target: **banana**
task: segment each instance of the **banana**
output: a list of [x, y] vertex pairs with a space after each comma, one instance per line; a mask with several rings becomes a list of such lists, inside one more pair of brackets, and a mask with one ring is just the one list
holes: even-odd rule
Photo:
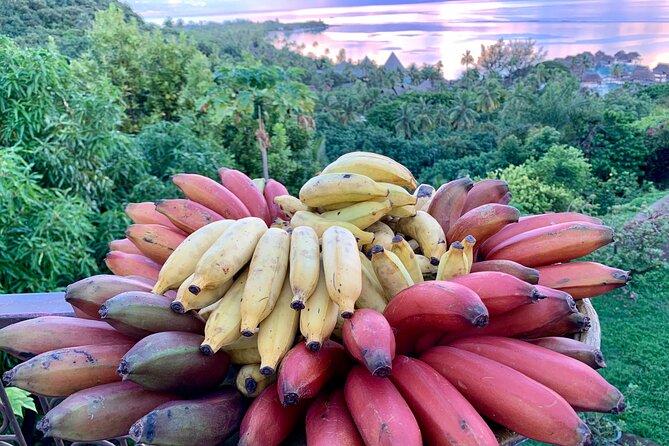
[[215, 288], [203, 290], [196, 295], [190, 292], [189, 288], [192, 282], [194, 276], [192, 275], [185, 279], [178, 289], [176, 298], [171, 304], [172, 311], [182, 314], [192, 310], [199, 310], [216, 304], [225, 294], [233, 284], [233, 280], [229, 280]]
[[539, 283], [539, 271], [536, 269], [529, 268], [512, 261], [506, 260], [488, 260], [486, 261], [476, 262], [472, 265], [471, 272], [496, 271], [509, 274], [531, 284], [535, 284]]
[[362, 289], [361, 294], [355, 304], [356, 308], [365, 308], [374, 310], [382, 313], [387, 305], [388, 299], [382, 285], [377, 277], [371, 262], [364, 254], [360, 252], [359, 255], [362, 267]]
[[267, 318], [261, 321], [258, 336], [258, 349], [261, 359], [260, 363], [261, 365], [260, 372], [264, 375], [272, 375], [276, 370], [277, 366], [294, 343], [296, 333], [298, 328], [300, 313], [293, 310], [290, 305], [293, 296], [288, 278], [284, 282], [274, 309]]
[[291, 195], [279, 195], [274, 198], [274, 203], [278, 205], [286, 216], [291, 217], [297, 212], [300, 211], [311, 211], [312, 209], [300, 201], [298, 198]]
[[553, 320], [523, 335], [523, 337], [529, 338], [553, 336], [570, 336], [588, 331], [591, 327], [591, 322], [589, 317], [582, 313], [577, 312], [568, 315], [565, 317]]
[[113, 240], [108, 244], [110, 251], [119, 251], [124, 252], [130, 254], [136, 254], [143, 255], [141, 251], [127, 238], [123, 238], [125, 239]]
[[390, 201], [393, 208], [409, 206], [415, 206], [417, 202], [417, 198], [406, 190], [404, 187], [389, 183], [385, 183], [381, 182], [381, 185], [388, 188], [389, 192], [388, 199]]
[[438, 260], [436, 265], [429, 259], [425, 256], [416, 253], [415, 257], [420, 268], [421, 272], [424, 276], [432, 276], [436, 277], [438, 269]]
[[149, 390], [166, 391], [184, 394], [195, 393], [213, 389], [225, 379], [230, 362], [229, 357], [223, 352], [210, 356], [200, 354], [199, 347], [203, 340], [202, 336], [194, 333], [174, 332], [164, 332], [153, 334], [138, 341], [123, 357], [118, 367], [118, 372], [124, 381], [129, 380], [136, 383]]
[[414, 283], [419, 283], [423, 281], [423, 275], [415, 254], [408, 242], [404, 239], [402, 235], [396, 235], [392, 241], [391, 252], [397, 256], [405, 267], [411, 278]]
[[153, 293], [162, 294], [167, 290], [177, 288], [190, 276], [194, 273], [198, 261], [213, 244], [219, 238], [231, 227], [234, 222], [233, 220], [223, 220], [213, 222], [202, 227], [189, 235], [174, 251], [165, 262], [160, 271], [158, 280], [153, 289]]
[[339, 307], [340, 314], [345, 318], [350, 318], [354, 311], [354, 306], [362, 291], [362, 267], [355, 238], [351, 232], [339, 226], [332, 226], [323, 233], [322, 240], [322, 254], [324, 273], [329, 296]]
[[[323, 206], [319, 206], [318, 208], [315, 208], [318, 213], [322, 213], [327, 212], [334, 211], [348, 207], [349, 207], [359, 202], [351, 201], [353, 202], [340, 202]], [[375, 200], [383, 200], [388, 197], [383, 197], [381, 198], [375, 198]], [[313, 211], [314, 208], [309, 207], [308, 209]]]
[[295, 228], [301, 226], [309, 226], [313, 228], [319, 237], [322, 237], [324, 232], [334, 226], [344, 228], [351, 232], [362, 245], [370, 243], [374, 240], [374, 233], [364, 231], [352, 224], [345, 222], [338, 222], [325, 219], [314, 213], [305, 211], [298, 211], [290, 221], [291, 228]]
[[367, 201], [376, 198], [388, 197], [389, 193], [388, 188], [380, 185], [367, 176], [353, 173], [331, 173], [329, 174], [323, 174], [312, 178], [305, 183], [300, 190], [299, 195], [300, 200], [307, 205], [313, 207], [325, 206], [337, 203], [346, 202], [354, 202]]
[[345, 385], [345, 397], [348, 408], [360, 433], [366, 445], [387, 445], [422, 446], [423, 442], [418, 424], [411, 410], [397, 389], [389, 379], [378, 378], [371, 375], [363, 366], [357, 365], [348, 374]]
[[185, 236], [180, 232], [175, 231], [161, 225], [139, 225], [135, 224], [128, 227], [125, 234], [145, 256], [158, 263], [164, 264], [167, 259], [181, 243], [185, 240]]
[[436, 276], [438, 280], [448, 280], [458, 276], [464, 275], [468, 273], [468, 260], [465, 256], [464, 251], [465, 246], [461, 243], [456, 241], [450, 245], [448, 251], [443, 254], [439, 262], [439, 267]]
[[477, 241], [477, 246], [479, 246], [492, 236], [509, 224], [517, 222], [520, 217], [520, 211], [514, 207], [495, 203], [488, 204], [475, 208], [459, 217], [455, 223], [451, 226], [447, 234], [447, 240], [452, 241], [460, 240], [468, 235], [472, 235]]
[[511, 192], [507, 192], [505, 195], [500, 198], [497, 202], [500, 204], [507, 205], [511, 202], [512, 198], [512, 196]]
[[322, 213], [320, 217], [337, 222], [342, 221], [350, 223], [363, 230], [378, 221], [392, 210], [391, 202], [386, 199], [384, 200], [372, 200], [356, 203], [348, 207], [337, 210]]
[[260, 192], [260, 193], [264, 193], [265, 186], [266, 184], [266, 180], [263, 178], [254, 178], [252, 180], [255, 186]]
[[415, 239], [409, 239], [408, 242], [410, 246], [415, 253], [423, 255], [422, 254], [422, 249], [421, 249], [419, 244], [418, 243]]
[[467, 273], [471, 272], [472, 264], [473, 266], [474, 258], [475, 254], [474, 249], [477, 241], [475, 237], [471, 235], [467, 235], [461, 242], [464, 247], [464, 256], [466, 260], [467, 264]]
[[388, 322], [381, 313], [367, 309], [360, 309], [348, 320], [343, 323], [342, 333], [344, 345], [351, 356], [368, 369], [373, 376], [386, 377], [390, 375], [392, 370], [392, 362], [395, 355], [395, 339], [393, 331]]
[[238, 170], [223, 167], [218, 169], [219, 176], [221, 180], [222, 185], [234, 194], [244, 205], [249, 211], [252, 216], [260, 218], [269, 226], [272, 222], [268, 206], [264, 197], [263, 192], [260, 192], [252, 180], [245, 174]]
[[545, 266], [537, 268], [539, 275], [539, 284], [548, 287], [564, 291], [576, 299], [588, 298], [597, 296], [626, 285], [631, 278], [629, 272], [594, 262], [571, 262]]
[[590, 432], [587, 426], [561, 396], [538, 382], [507, 366], [471, 352], [451, 347], [434, 347], [420, 357], [421, 361], [425, 362], [449, 380], [477, 410], [482, 415], [524, 436], [542, 442], [561, 445], [581, 445], [590, 443]]
[[[272, 311], [282, 290], [286, 277], [290, 253], [290, 235], [282, 229], [270, 228], [262, 236], [258, 242], [249, 269], [248, 278], [243, 292], [241, 304], [241, 321], [240, 330], [242, 335], [251, 336], [257, 332], [258, 324], [266, 318]], [[286, 305], [290, 307], [290, 302]]]
[[499, 444], [496, 437], [481, 416], [460, 392], [446, 379], [430, 366], [420, 360], [401, 355], [398, 355], [393, 362], [393, 372], [390, 378], [415, 415], [426, 443], [432, 445], [487, 445], [491, 446]]
[[207, 355], [212, 355], [223, 347], [231, 344], [238, 340], [239, 336], [241, 320], [241, 302], [242, 296], [248, 277], [248, 270], [245, 270], [234, 282], [232, 286], [218, 302], [215, 308], [210, 314], [205, 325], [205, 338], [200, 348], [201, 352]]
[[409, 170], [401, 164], [387, 157], [358, 152], [357, 155], [349, 154], [341, 157], [327, 166], [323, 170], [320, 174], [348, 173], [359, 174], [367, 176], [376, 181], [394, 184], [400, 186], [406, 187], [411, 190], [415, 189], [417, 182]]
[[394, 207], [386, 214], [390, 217], [402, 218], [413, 217], [417, 214], [417, 210], [415, 205], [404, 205], [406, 206]]
[[393, 230], [386, 224], [380, 221], [378, 221], [366, 228], [365, 231], [373, 233], [373, 240], [366, 244], [364, 244], [362, 248], [365, 253], [370, 253], [371, 249], [376, 245], [380, 245], [387, 249], [391, 249], [392, 243], [392, 239], [395, 234]]
[[217, 182], [207, 177], [195, 174], [178, 174], [171, 177], [172, 181], [184, 194], [187, 198], [196, 202], [208, 208], [222, 216], [223, 218], [236, 220], [251, 216], [251, 214], [241, 200], [225, 187]]
[[176, 231], [180, 231], [167, 217], [157, 211], [153, 202], [143, 202], [139, 203], [130, 203], [125, 208], [125, 212], [135, 224], [157, 224], [165, 226]]
[[465, 204], [462, 210], [462, 215], [477, 207], [487, 204], [496, 203], [510, 191], [508, 185], [504, 180], [487, 179], [476, 182], [467, 194]]
[[364, 446], [363, 441], [346, 405], [343, 388], [323, 393], [310, 405], [305, 418], [307, 444], [314, 446], [328, 446], [332, 445], [353, 446]]
[[254, 364], [259, 364], [261, 360], [260, 354], [257, 347], [257, 335], [249, 338], [242, 336], [231, 344], [225, 346], [223, 349], [230, 358], [231, 363], [239, 365]]
[[291, 307], [296, 310], [300, 310], [304, 308], [306, 303], [316, 289], [319, 279], [320, 269], [320, 249], [318, 236], [314, 230], [308, 226], [298, 226], [292, 230], [290, 245], [290, 260], [289, 258], [290, 269], [289, 278], [293, 296]]
[[244, 414], [245, 404], [239, 392], [230, 387], [224, 387], [199, 399], [171, 401], [157, 407], [134, 423], [129, 431], [130, 437], [138, 444], [171, 445], [188, 445], [211, 446], [221, 444], [238, 429]]
[[246, 364], [240, 368], [236, 378], [236, 387], [245, 397], [253, 398], [257, 397], [263, 390], [276, 381], [276, 376], [275, 374], [267, 376], [260, 373], [260, 364]]
[[443, 185], [436, 191], [428, 209], [428, 213], [433, 216], [443, 229], [444, 233], [448, 234], [450, 229], [461, 215], [466, 199], [468, 192], [473, 186], [472, 180], [468, 178], [459, 178]]
[[423, 211], [427, 212], [433, 197], [436, 191], [434, 187], [428, 184], [421, 184], [414, 190], [413, 194], [416, 199], [416, 211]]
[[417, 240], [423, 252], [426, 257], [440, 259], [442, 255], [446, 250], [446, 238], [443, 230], [439, 223], [429, 213], [422, 211], [418, 211], [415, 217], [401, 218], [397, 225], [398, 232]]
[[204, 289], [211, 289], [216, 288], [229, 280], [250, 261], [256, 247], [257, 243], [268, 228], [262, 220], [256, 217], [249, 217], [234, 222], [201, 257], [196, 266], [193, 279], [188, 289], [192, 293], [197, 295]]
[[150, 291], [152, 286], [132, 276], [95, 275], [71, 284], [67, 286], [65, 293], [65, 301], [74, 307], [79, 309], [88, 315], [93, 317], [99, 320], [99, 309], [102, 304], [112, 297], [123, 292], [130, 291]]
[[413, 285], [414, 283], [409, 273], [400, 260], [396, 255], [380, 246], [375, 246], [372, 250], [372, 257], [371, 261], [376, 275], [390, 301], [401, 291]]
[[275, 197], [286, 195], [289, 193], [285, 186], [279, 182], [273, 179], [268, 179], [263, 192], [270, 214], [271, 221], [275, 221], [278, 217], [284, 220], [290, 220], [290, 218], [283, 212], [278, 204], [274, 202]]
[[278, 375], [277, 388], [280, 402], [284, 406], [295, 405], [306, 399], [314, 398], [330, 381], [336, 378], [345, 376], [351, 367], [346, 351], [343, 346], [333, 341], [326, 341], [320, 350], [314, 352], [307, 348], [304, 343], [299, 343], [286, 354], [281, 364]]
[[132, 347], [132, 343], [115, 345], [87, 345], [54, 350], [40, 354], [18, 365], [3, 374], [4, 385], [17, 387], [35, 394], [48, 397], [65, 397], [80, 390], [99, 385], [119, 381], [120, 378], [116, 372], [119, 363], [124, 354]]
[[585, 343], [573, 339], [562, 337], [541, 337], [543, 338], [528, 339], [525, 341], [540, 346], [569, 357], [578, 360], [594, 369], [606, 368], [606, 364], [602, 352], [598, 349]]
[[157, 281], [159, 274], [161, 265], [143, 255], [131, 254], [119, 251], [110, 251], [105, 257], [104, 262], [108, 269], [114, 274], [118, 276], [140, 276]]
[[224, 219], [223, 217], [210, 209], [192, 200], [180, 199], [172, 199], [168, 200], [160, 200], [155, 203], [156, 210], [167, 217], [173, 224], [186, 233], [190, 234], [210, 223]]
[[204, 323], [193, 314], [180, 315], [170, 310], [171, 300], [165, 296], [139, 291], [130, 291], [119, 294], [108, 300], [102, 305], [99, 312], [100, 317], [120, 332], [132, 337], [141, 338], [158, 332], [175, 331], [202, 334], [204, 330]]
[[305, 338], [307, 348], [312, 351], [318, 351], [321, 347], [324, 341], [328, 339], [334, 330], [339, 312], [339, 308], [337, 304], [330, 299], [325, 281], [325, 276], [320, 265], [320, 271], [318, 278], [317, 286], [311, 297], [306, 303], [299, 316], [299, 320], [300, 332]]

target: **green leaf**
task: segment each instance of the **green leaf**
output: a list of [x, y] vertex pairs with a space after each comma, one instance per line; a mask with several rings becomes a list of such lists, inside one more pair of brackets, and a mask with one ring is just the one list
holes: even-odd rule
[[21, 417], [22, 419], [24, 410], [30, 410], [34, 412], [38, 412], [37, 411], [34, 400], [32, 398], [30, 393], [21, 389], [14, 387], [9, 387], [5, 389], [5, 390], [9, 399], [14, 414], [17, 418]]

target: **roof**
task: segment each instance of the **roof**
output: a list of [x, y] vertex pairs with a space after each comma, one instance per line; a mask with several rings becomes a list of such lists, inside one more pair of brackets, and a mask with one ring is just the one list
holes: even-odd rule
[[584, 73], [582, 77], [582, 82], [595, 83], [599, 83], [603, 82], [601, 77], [598, 73], [594, 72], [587, 72], [589, 73]]
[[395, 70], [404, 71], [405, 69], [399, 59], [394, 52], [392, 52], [387, 60], [384, 65], [384, 69]]
[[669, 63], [658, 63], [658, 65], [652, 71], [656, 74], [669, 74]]
[[648, 67], [642, 66], [637, 66], [632, 70], [631, 75], [632, 79], [640, 81], [654, 81], [655, 79], [653, 74]]

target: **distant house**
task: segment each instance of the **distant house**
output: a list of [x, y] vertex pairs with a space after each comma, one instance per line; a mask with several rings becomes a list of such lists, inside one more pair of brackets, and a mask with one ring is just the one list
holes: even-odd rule
[[602, 51], [600, 50], [595, 53], [594, 57], [594, 61], [596, 66], [607, 66], [611, 65], [614, 61], [614, 57], [606, 54]]
[[667, 82], [669, 75], [669, 64], [665, 63], [660, 63], [653, 69], [653, 73], [655, 77], [656, 82], [660, 82], [664, 83]]
[[581, 82], [583, 87], [593, 89], [598, 87], [602, 82], [602, 77], [596, 72], [587, 72], [582, 75]]
[[402, 72], [406, 70], [394, 52], [392, 52], [389, 57], [385, 63], [383, 67], [386, 69], [391, 70], [397, 70]]
[[630, 76], [632, 80], [641, 83], [646, 84], [655, 83], [655, 76], [648, 67], [644, 66], [637, 66], [631, 72]]

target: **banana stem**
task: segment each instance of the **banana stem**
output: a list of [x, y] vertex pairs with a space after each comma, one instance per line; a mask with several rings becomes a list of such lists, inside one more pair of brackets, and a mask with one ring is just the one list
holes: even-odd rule
[[256, 133], [256, 137], [261, 151], [263, 172], [263, 177], [265, 180], [269, 180], [268, 167], [267, 150], [269, 147], [269, 136], [265, 129], [264, 124], [262, 117], [262, 106], [258, 104], [258, 123], [259, 127]]

